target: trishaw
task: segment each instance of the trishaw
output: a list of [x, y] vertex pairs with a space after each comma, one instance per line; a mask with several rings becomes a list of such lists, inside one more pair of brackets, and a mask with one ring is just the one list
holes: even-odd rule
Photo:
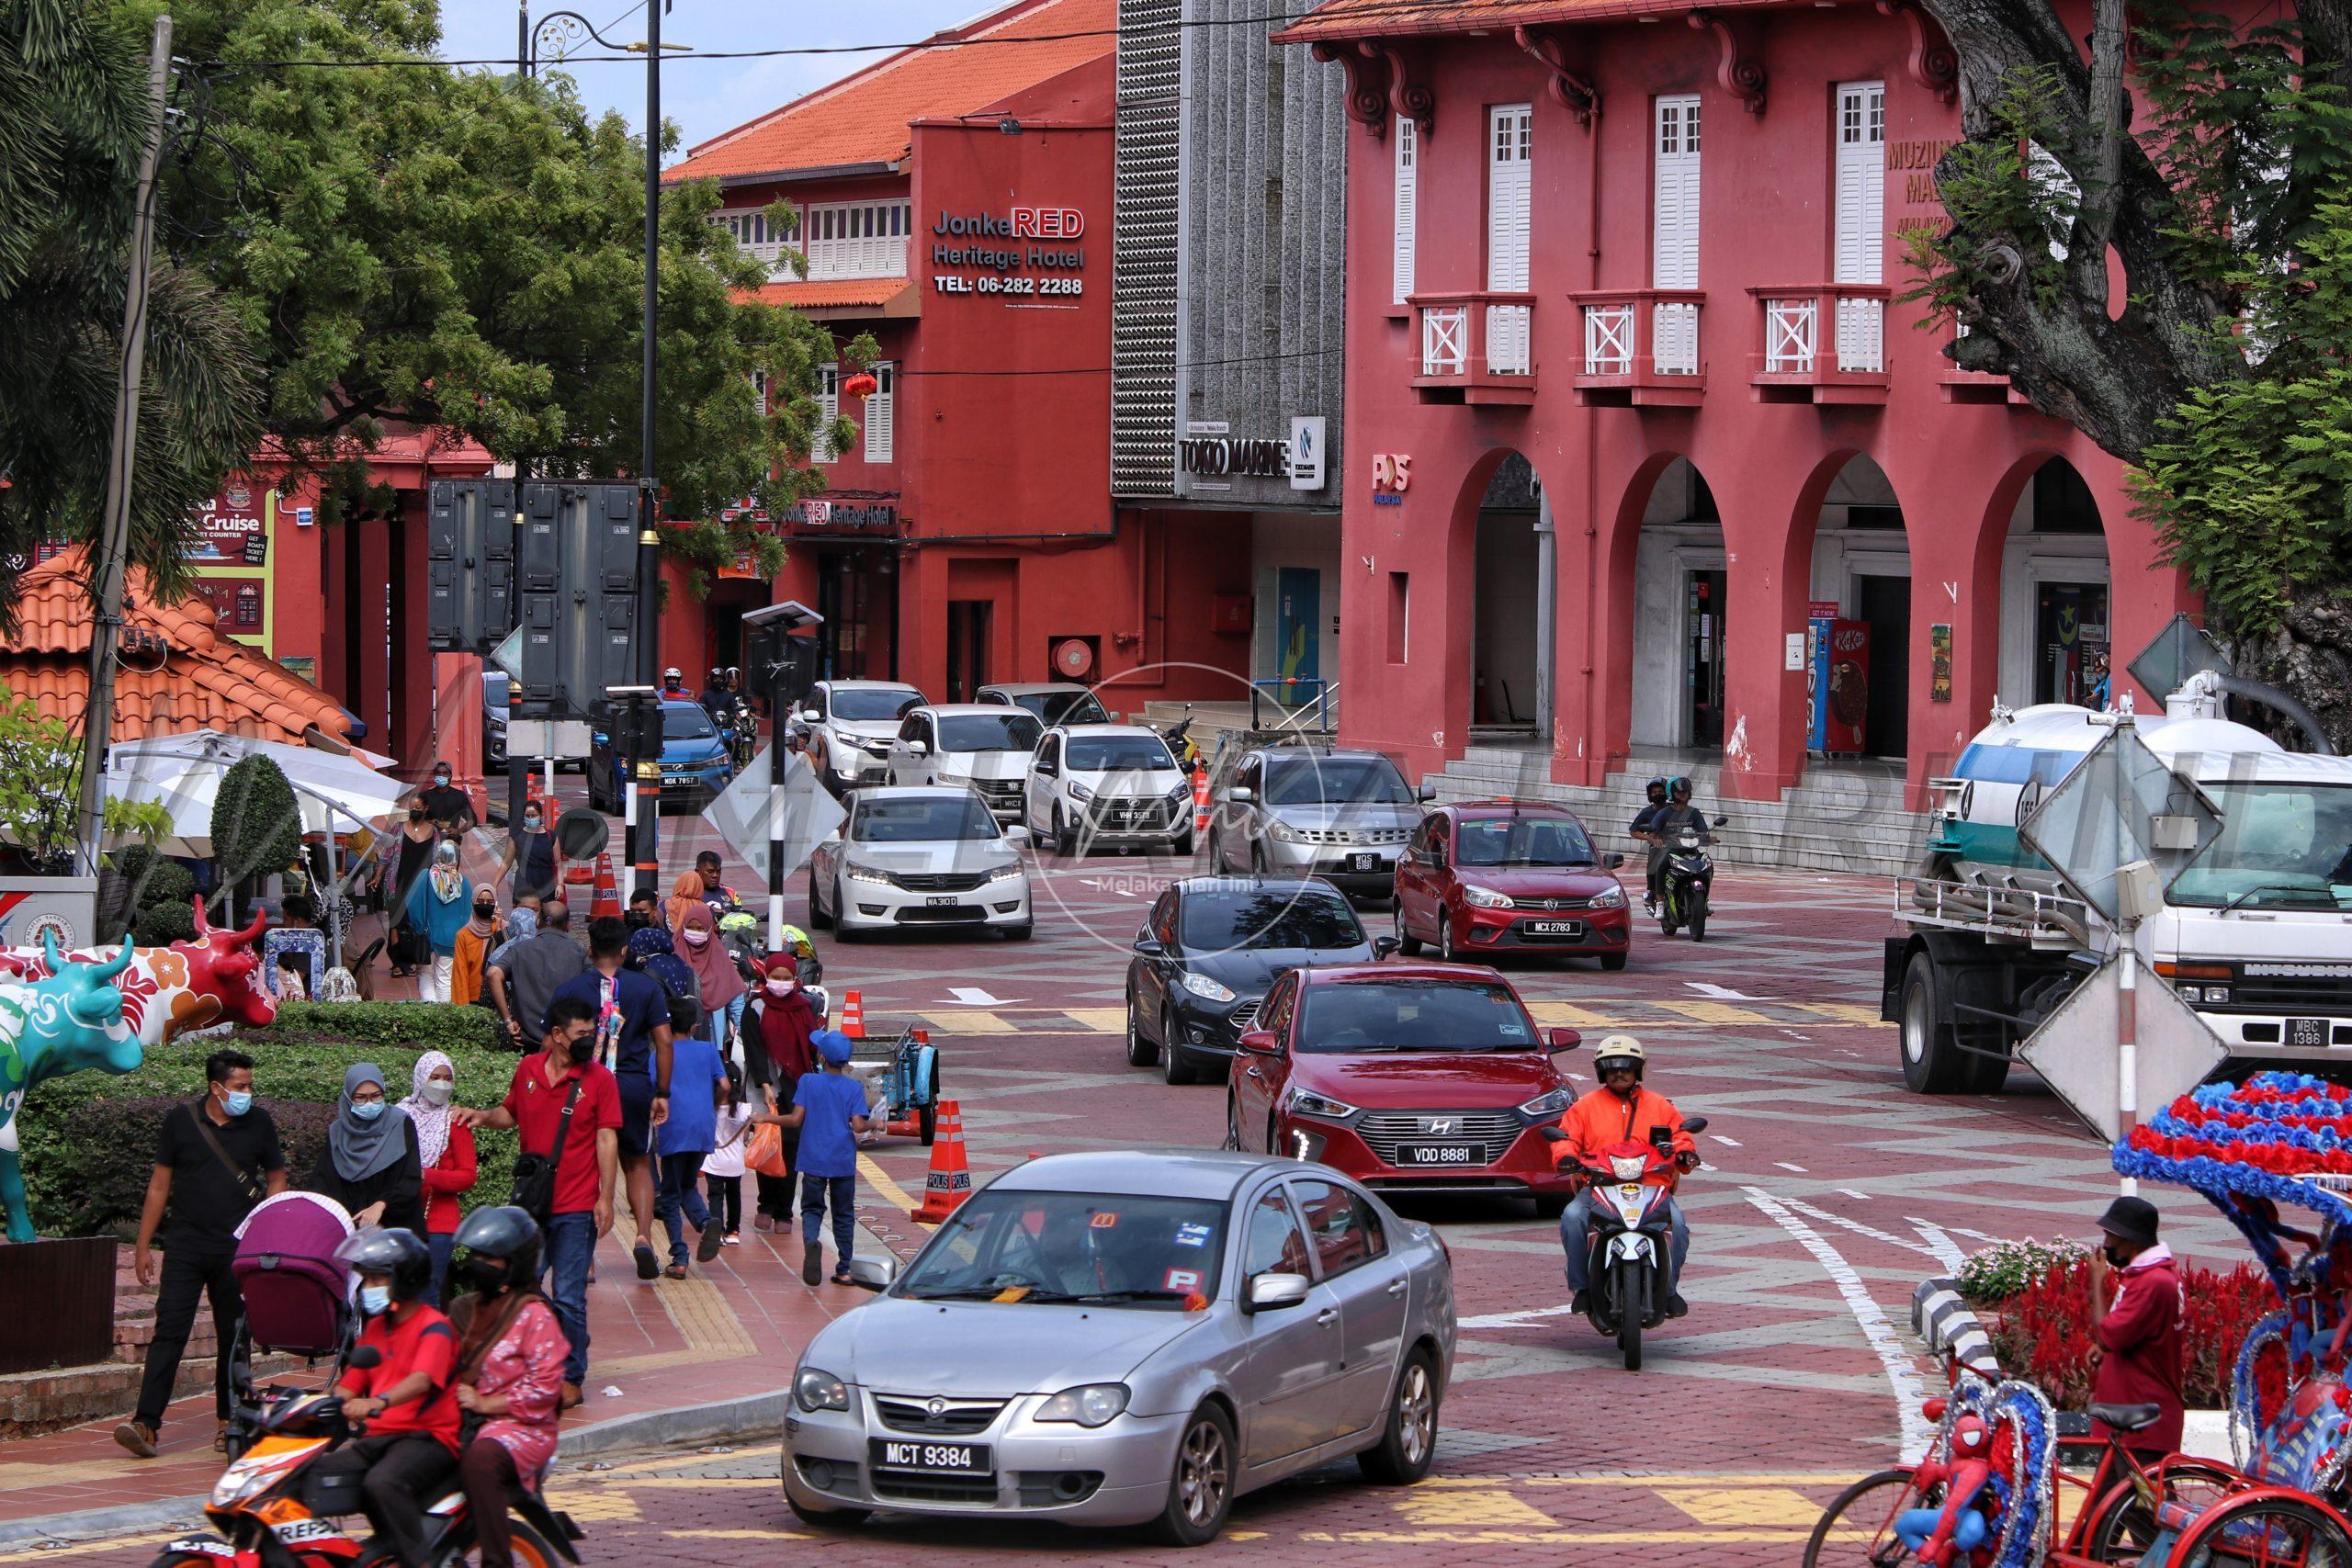
[[[2057, 1416], [2039, 1389], [2012, 1380], [1990, 1384], [1955, 1368], [1951, 1394], [1924, 1407], [1937, 1429], [1921, 1461], [1860, 1480], [1826, 1509], [1803, 1558], [1806, 1567], [2027, 1568], [2129, 1564], [2143, 1568], [2352, 1568], [2346, 1471], [2352, 1462], [2352, 1392], [2345, 1382], [2352, 1306], [2352, 1090], [2311, 1077], [2274, 1072], [2203, 1087], [2175, 1100], [2113, 1149], [2113, 1167], [2125, 1176], [2186, 1187], [2207, 1197], [2244, 1235], [2281, 1303], [2251, 1329], [2233, 1368], [2230, 1422], [2234, 1464], [2177, 1455], [2150, 1460], [2125, 1448], [2129, 1434], [2155, 1421], [2155, 1406], [2092, 1404], [2090, 1414], [2109, 1430], [2096, 1466], [2087, 1475], [2059, 1466]], [[2319, 1224], [2306, 1231], [2281, 1221], [2281, 1204], [2312, 1211]], [[2069, 1493], [2064, 1537], [2056, 1535], [2061, 1487]]]

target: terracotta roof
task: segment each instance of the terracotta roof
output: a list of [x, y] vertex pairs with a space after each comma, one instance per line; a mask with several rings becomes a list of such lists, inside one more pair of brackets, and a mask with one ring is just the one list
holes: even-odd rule
[[[133, 568], [128, 577], [127, 637], [144, 637], [145, 647], [127, 649], [119, 665], [111, 733], [119, 741], [204, 728], [295, 744], [313, 727], [338, 739], [347, 739], [348, 719], [334, 698], [216, 629], [212, 606], [197, 596], [169, 605], [153, 603], [144, 573]], [[20, 579], [19, 631], [14, 638], [0, 639], [0, 678], [16, 696], [36, 700], [42, 713], [79, 728], [88, 705], [88, 658], [93, 625], [83, 552], [76, 548], [32, 569]]]
[[1273, 35], [1276, 42], [1311, 42], [1326, 39], [1450, 33], [1524, 26], [1603, 21], [1635, 17], [1707, 10], [1791, 6], [1798, 0], [1329, 0], [1292, 26]]
[[801, 308], [884, 306], [912, 288], [911, 280], [902, 277], [808, 281], [787, 281], [766, 284], [741, 297], [744, 301]]
[[1018, 0], [962, 27], [951, 28], [690, 150], [687, 159], [666, 172], [669, 179], [771, 175], [899, 161], [908, 153], [911, 120], [969, 114], [1115, 51], [1118, 0]]

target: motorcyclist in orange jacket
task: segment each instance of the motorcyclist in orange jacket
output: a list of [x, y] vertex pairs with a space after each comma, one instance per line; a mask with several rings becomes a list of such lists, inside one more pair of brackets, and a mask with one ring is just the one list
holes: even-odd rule
[[[1552, 1145], [1556, 1167], [1576, 1169], [1584, 1159], [1618, 1142], [1649, 1143], [1653, 1127], [1668, 1128], [1678, 1166], [1687, 1169], [1698, 1162], [1695, 1140], [1680, 1128], [1681, 1117], [1670, 1101], [1642, 1085], [1646, 1055], [1640, 1042], [1629, 1034], [1605, 1037], [1595, 1049], [1594, 1066], [1601, 1085], [1577, 1100], [1558, 1121], [1567, 1138]], [[1580, 1192], [1563, 1215], [1561, 1230], [1567, 1280], [1574, 1293], [1570, 1310], [1582, 1313], [1588, 1303], [1588, 1239], [1591, 1225], [1591, 1193], [1589, 1187]], [[1679, 1292], [1679, 1274], [1690, 1243], [1687, 1221], [1679, 1202], [1669, 1196], [1668, 1202], [1671, 1235], [1668, 1316], [1680, 1317], [1688, 1310]]]

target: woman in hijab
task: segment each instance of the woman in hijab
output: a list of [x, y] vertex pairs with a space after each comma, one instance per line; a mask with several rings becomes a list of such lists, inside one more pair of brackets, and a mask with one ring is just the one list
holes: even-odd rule
[[486, 885], [474, 887], [471, 892], [472, 918], [460, 927], [454, 940], [450, 991], [446, 999], [459, 1006], [475, 1005], [482, 990], [487, 954], [503, 942], [506, 930], [498, 914], [495, 888]]
[[336, 1114], [328, 1128], [326, 1151], [302, 1184], [305, 1190], [335, 1200], [348, 1211], [356, 1225], [423, 1231], [422, 1166], [417, 1126], [402, 1108], [389, 1103], [383, 1073], [372, 1064], [362, 1062], [347, 1069]]
[[476, 1147], [470, 1129], [455, 1122], [449, 1111], [454, 1095], [454, 1066], [450, 1056], [436, 1049], [421, 1054], [413, 1068], [413, 1093], [398, 1104], [415, 1128], [423, 1190], [423, 1235], [432, 1258], [433, 1276], [426, 1301], [436, 1308], [444, 1305], [446, 1279], [460, 1219], [463, 1195], [476, 1184], [478, 1174]]
[[704, 1017], [703, 1035], [717, 1047], [723, 1061], [730, 1053], [730, 1034], [747, 991], [733, 957], [718, 937], [716, 922], [707, 905], [699, 903], [682, 919], [678, 940], [679, 953], [694, 974]]
[[446, 840], [436, 847], [432, 866], [409, 892], [406, 908], [409, 927], [429, 950], [430, 962], [419, 974], [420, 1000], [437, 1002], [450, 1001], [458, 934], [469, 920], [471, 886], [459, 866], [458, 844]]
[[670, 1005], [670, 1024], [673, 1034], [695, 1032], [702, 1022], [698, 982], [691, 966], [678, 955], [669, 930], [660, 926], [650, 926], [630, 933], [628, 964], [661, 985]]
[[[753, 1001], [757, 1010], [752, 1034], [760, 1048], [746, 1051], [746, 1066], [766, 1106], [789, 1105], [801, 1075], [815, 1070], [814, 1032], [824, 1024], [798, 982], [795, 957], [779, 953], [767, 958], [765, 978]], [[782, 1153], [788, 1170], [784, 1177], [756, 1174], [755, 1229], [763, 1231], [789, 1226], [798, 1138], [797, 1129], [783, 1129]]]
[[681, 874], [674, 886], [672, 897], [665, 903], [662, 910], [664, 922], [673, 939], [682, 931], [685, 916], [694, 909], [707, 909], [705, 886], [699, 873], [690, 871]]

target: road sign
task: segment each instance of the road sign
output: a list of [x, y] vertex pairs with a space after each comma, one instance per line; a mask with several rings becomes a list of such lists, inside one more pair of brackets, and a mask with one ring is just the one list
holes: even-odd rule
[[2076, 1114], [2111, 1143], [2120, 1137], [2118, 999], [2123, 962], [2139, 964], [2135, 986], [2136, 1106], [2143, 1118], [2196, 1086], [2228, 1056], [2224, 1046], [2205, 1022], [2132, 953], [2112, 957], [2076, 987], [2018, 1049], [2017, 1053]]
[[508, 674], [511, 680], [519, 683], [522, 678], [522, 628], [516, 626], [486, 656], [494, 666]]
[[[771, 886], [769, 860], [772, 831], [774, 760], [779, 753], [773, 744], [762, 750], [704, 814], [729, 846], [755, 870], [760, 886]], [[816, 845], [838, 831], [847, 817], [840, 804], [820, 785], [804, 753], [786, 750], [782, 840], [784, 867], [786, 874], [805, 865]]]
[[2120, 916], [2115, 876], [2119, 868], [2140, 860], [2165, 865], [2173, 854], [2200, 852], [2220, 830], [2220, 816], [2195, 784], [2178, 774], [2149, 750], [2130, 724], [2119, 724], [2043, 798], [2018, 829], [2023, 845], [2047, 861], [2077, 896], [2114, 924]]
[[2209, 670], [2228, 674], [2233, 665], [2225, 650], [2184, 614], [2177, 613], [2127, 668], [2131, 676], [2160, 701], [2179, 688], [2191, 675]]
[[512, 586], [514, 555], [514, 484], [510, 480], [436, 480], [429, 485], [428, 548], [428, 642], [435, 649], [479, 653], [501, 637], [512, 623]]

